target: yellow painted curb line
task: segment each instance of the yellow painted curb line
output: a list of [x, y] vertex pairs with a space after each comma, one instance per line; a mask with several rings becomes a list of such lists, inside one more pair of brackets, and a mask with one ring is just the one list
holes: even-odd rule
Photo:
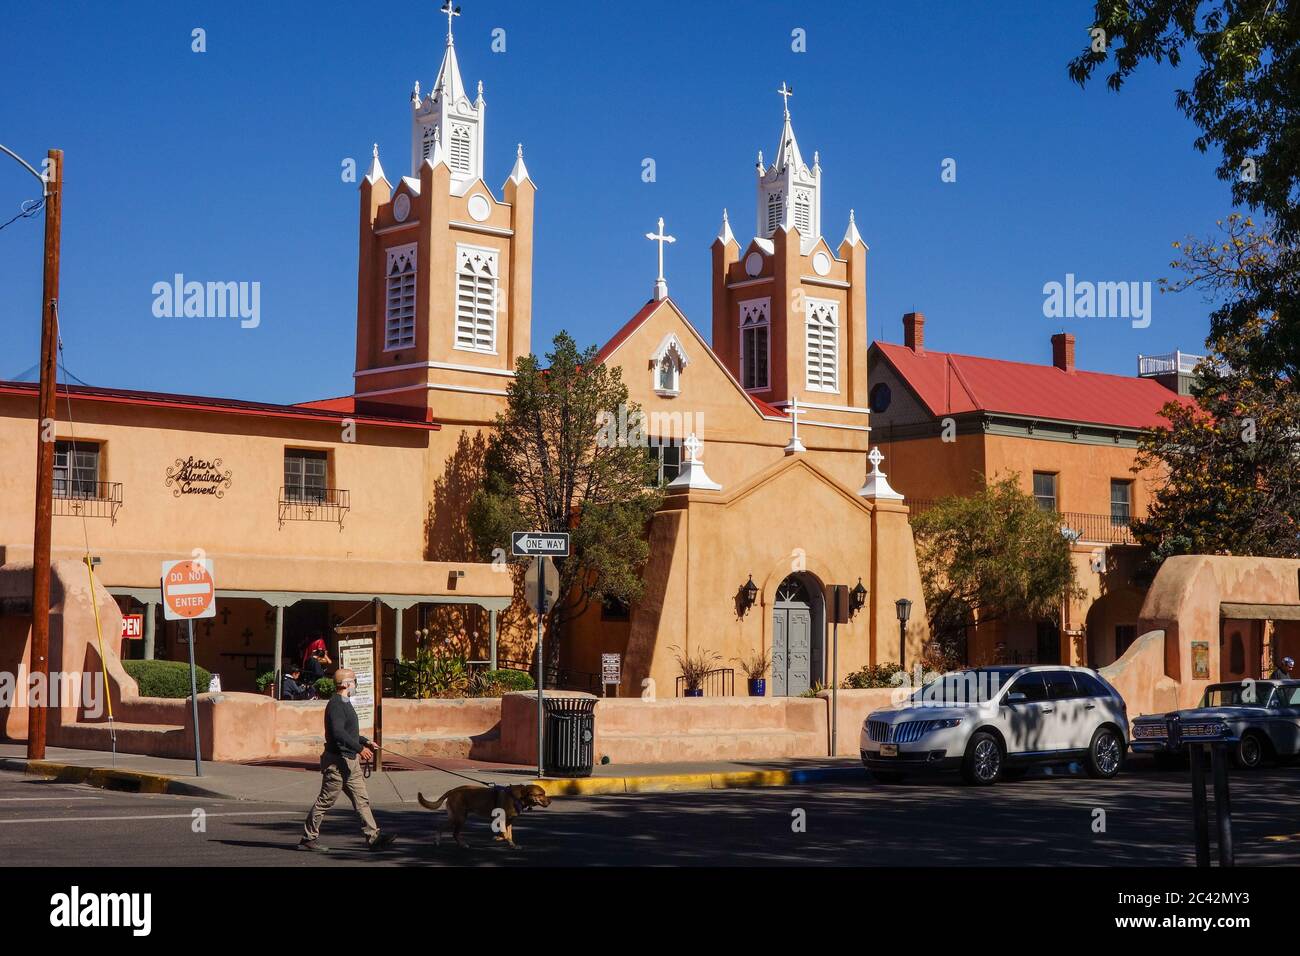
[[543, 787], [549, 795], [577, 796], [616, 793], [640, 793], [783, 786], [797, 782], [795, 772], [787, 770], [759, 770], [718, 773], [679, 774], [617, 778], [605, 777], [537, 779], [530, 782]]
[[82, 783], [102, 789], [121, 790], [144, 793], [167, 793], [173, 778], [163, 775], [123, 769], [97, 768], [63, 764], [40, 760], [27, 761], [23, 771], [29, 774], [53, 778], [61, 782]]

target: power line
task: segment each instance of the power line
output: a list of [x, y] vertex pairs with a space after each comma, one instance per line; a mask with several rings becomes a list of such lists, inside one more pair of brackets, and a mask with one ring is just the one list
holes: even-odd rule
[[0, 225], [0, 230], [2, 230], [14, 222], [21, 218], [32, 218], [44, 205], [46, 200], [43, 196], [42, 198], [24, 201], [21, 205], [20, 212], [9, 220]]

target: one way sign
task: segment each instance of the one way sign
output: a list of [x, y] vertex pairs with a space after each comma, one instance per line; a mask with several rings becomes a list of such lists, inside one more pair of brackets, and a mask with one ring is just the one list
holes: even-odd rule
[[512, 532], [512, 555], [517, 556], [534, 556], [565, 557], [569, 556], [569, 533], [533, 532]]

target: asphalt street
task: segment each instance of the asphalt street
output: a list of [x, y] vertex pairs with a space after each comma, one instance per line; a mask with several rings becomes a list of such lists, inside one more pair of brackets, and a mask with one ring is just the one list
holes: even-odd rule
[[[557, 798], [549, 809], [529, 811], [514, 827], [518, 850], [494, 842], [485, 821], [475, 821], [466, 833], [472, 847], [460, 850], [447, 838], [436, 848], [432, 833], [443, 815], [417, 807], [378, 810], [379, 823], [401, 838], [394, 851], [376, 855], [364, 849], [354, 812], [342, 800], [327, 818], [321, 841], [331, 853], [312, 854], [295, 851], [306, 806], [121, 793], [0, 772], [0, 857], [6, 865], [282, 866], [287, 867], [371, 865], [461, 866], [496, 865], [894, 865], [1186, 866], [1192, 864], [1190, 778], [1186, 772], [1143, 770], [1104, 783], [1079, 776], [1038, 777], [985, 789], [963, 786], [953, 778], [922, 779], [888, 786], [864, 779], [860, 784]], [[1238, 865], [1300, 865], [1300, 771], [1287, 767], [1231, 776], [1234, 829]]]

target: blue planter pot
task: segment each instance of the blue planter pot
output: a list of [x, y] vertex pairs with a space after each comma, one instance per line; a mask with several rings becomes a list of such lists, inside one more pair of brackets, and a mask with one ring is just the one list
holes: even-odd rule
[[748, 680], [748, 694], [752, 697], [760, 697], [765, 696], [765, 686], [766, 682], [763, 677], [758, 679], [752, 679]]
[[689, 697], [703, 697], [704, 693], [702, 688], [694, 688], [696, 689], [687, 688], [684, 692], [684, 696]]

